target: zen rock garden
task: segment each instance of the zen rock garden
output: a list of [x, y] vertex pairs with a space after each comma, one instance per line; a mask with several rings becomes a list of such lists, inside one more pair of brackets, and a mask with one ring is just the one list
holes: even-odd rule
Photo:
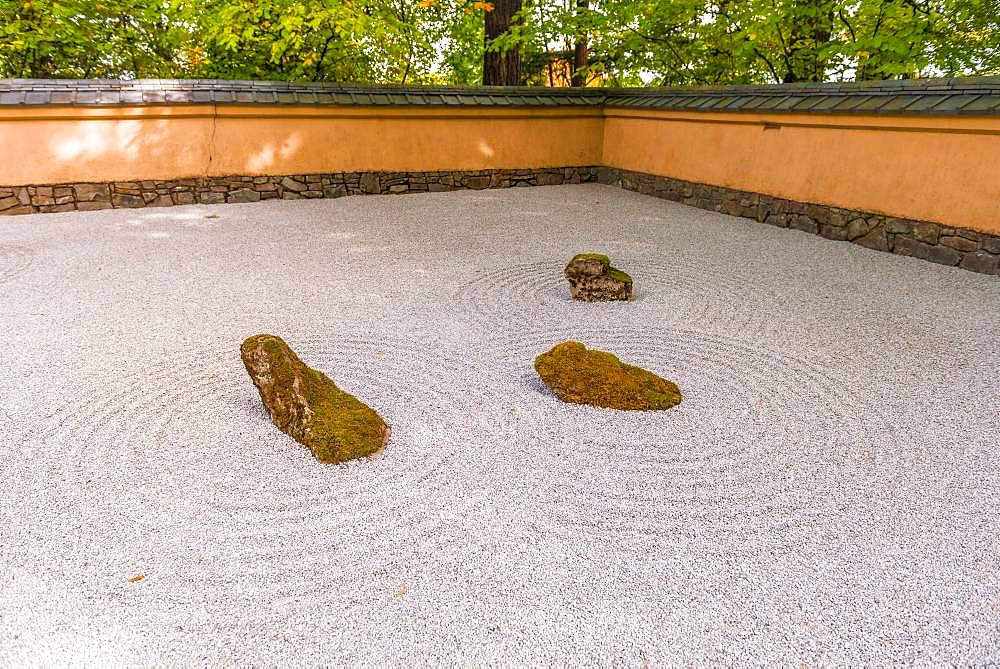
[[998, 278], [810, 237], [598, 184], [387, 197], [58, 213], [10, 218], [0, 252], [0, 290], [10, 354], [0, 366], [0, 467], [2, 474], [0, 666], [479, 664], [773, 665], [980, 664], [1000, 655], [1000, 633], [989, 595], [1000, 580], [996, 551], [1000, 376]]
[[[389, 442], [390, 428], [376, 411], [340, 388], [325, 374], [306, 365], [281, 337], [258, 333], [241, 344], [241, 358], [272, 420], [277, 427], [310, 450], [319, 462], [338, 464], [359, 458], [377, 456]], [[534, 368], [545, 384], [562, 402], [629, 411], [650, 411], [671, 409], [682, 401], [681, 391], [676, 384], [642, 368], [624, 363], [612, 353], [587, 348], [582, 342], [566, 341], [535, 357]], [[565, 269], [572, 298], [581, 302], [628, 301], [632, 294], [632, 277], [612, 265], [607, 255], [585, 253], [574, 256]]]

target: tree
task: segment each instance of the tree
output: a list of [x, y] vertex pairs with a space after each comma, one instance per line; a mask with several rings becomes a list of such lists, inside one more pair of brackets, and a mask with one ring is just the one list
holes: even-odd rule
[[[589, 62], [588, 37], [585, 27], [581, 25], [578, 27], [574, 49], [573, 71], [572, 76], [571, 83], [573, 87], [581, 87], [586, 85], [587, 79], [587, 70]], [[577, 18], [586, 15], [586, 11], [589, 7], [589, 0], [577, 0], [576, 4], [577, 10]]]
[[421, 28], [424, 16], [419, 7], [410, 0], [367, 0], [363, 3], [325, 0], [219, 0], [207, 4], [202, 1], [186, 0], [191, 7], [203, 5], [197, 29], [204, 47], [203, 73], [212, 77], [324, 81], [420, 82], [424, 79], [436, 54]]
[[32, 78], [59, 77], [91, 78], [146, 77], [171, 77], [192, 67], [189, 57], [193, 37], [188, 26], [180, 18], [175, 6], [166, 1], [138, 0], [104, 0], [98, 3], [79, 0], [0, 0], [0, 76]]
[[494, 0], [484, 13], [484, 44], [483, 85], [513, 86], [521, 84], [521, 53], [515, 30], [521, 18], [522, 0]]
[[786, 83], [792, 83], [801, 81], [820, 82], [825, 80], [828, 66], [829, 53], [826, 48], [831, 42], [834, 29], [834, 14], [835, 0], [793, 0], [787, 8], [789, 16], [782, 22], [789, 26], [787, 36], [783, 38], [780, 26], [777, 31], [781, 46], [784, 65], [782, 81]]
[[0, 0], [0, 77], [227, 78], [408, 83], [588, 85], [596, 81], [609, 85], [676, 85], [884, 79], [1000, 73], [1000, 0], [175, 0]]
[[617, 83], [635, 83], [636, 79], [661, 85], [684, 84], [767, 83], [1000, 73], [1000, 0], [599, 0], [592, 0], [591, 58], [602, 63]]

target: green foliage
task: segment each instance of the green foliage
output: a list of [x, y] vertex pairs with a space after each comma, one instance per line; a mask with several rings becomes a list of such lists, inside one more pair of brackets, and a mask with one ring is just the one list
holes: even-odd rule
[[201, 75], [222, 78], [251, 78], [297, 80], [393, 81], [404, 83], [425, 80], [435, 55], [432, 46], [420, 29], [420, 8], [409, 0], [388, 0], [361, 2], [330, 2], [326, 0], [222, 0], [209, 5], [198, 23], [205, 54]]
[[904, 78], [927, 76], [1000, 73], [1000, 0], [719, 0], [603, 0], [596, 11], [600, 28], [592, 33], [593, 60], [601, 63], [612, 83], [633, 83], [637, 75], [654, 84], [713, 84]]
[[519, 23], [501, 38], [484, 47], [483, 18], [491, 3], [471, 0], [53, 0], [0, 0], [0, 77], [115, 77], [226, 78], [475, 84], [481, 82], [483, 49], [522, 51], [522, 80], [535, 85], [568, 81], [575, 45], [587, 44], [590, 61], [574, 74], [587, 83], [613, 85], [672, 85], [899, 78], [1000, 73], [1000, 0], [588, 0], [525, 0]]
[[191, 24], [187, 23], [176, 2], [139, 0], [103, 0], [99, 2], [75, 0], [0, 0], [0, 76], [21, 77], [111, 78], [140, 72], [147, 77], [171, 77], [191, 69], [192, 63], [186, 59], [192, 38]]

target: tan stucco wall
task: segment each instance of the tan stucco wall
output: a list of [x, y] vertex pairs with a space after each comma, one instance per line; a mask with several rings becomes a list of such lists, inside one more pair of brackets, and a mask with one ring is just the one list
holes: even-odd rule
[[1000, 117], [880, 117], [817, 115], [764, 115], [741, 113], [658, 112], [608, 109], [606, 113], [603, 160], [609, 166], [772, 195], [796, 200], [936, 222], [998, 234], [1000, 225]]
[[26, 113], [22, 110], [2, 110], [0, 119], [0, 186], [93, 181], [126, 181], [207, 176], [316, 173], [350, 171], [419, 171], [580, 166], [600, 164], [603, 122], [600, 109], [549, 110], [447, 109], [417, 108], [219, 107], [191, 106], [166, 106], [101, 109], [50, 108]]
[[599, 164], [804, 201], [1000, 233], [1000, 117], [885, 117], [677, 112], [593, 108], [531, 109], [399, 107], [294, 107], [165, 105], [97, 108], [0, 109], [0, 186], [184, 178], [200, 176], [303, 174], [348, 171], [420, 171], [579, 166]]

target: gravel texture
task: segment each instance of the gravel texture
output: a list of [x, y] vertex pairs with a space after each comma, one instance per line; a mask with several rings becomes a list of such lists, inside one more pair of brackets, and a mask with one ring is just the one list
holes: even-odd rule
[[[589, 185], [24, 216], [0, 222], [0, 324], [5, 335], [0, 394], [0, 665], [625, 664], [983, 664], [1000, 658], [1000, 373], [1000, 279], [686, 207], [604, 186]], [[305, 361], [378, 410], [393, 429], [383, 457], [342, 467], [322, 465], [269, 422], [238, 355], [242, 339], [263, 330], [284, 336]], [[686, 399], [674, 410], [644, 414], [563, 405], [547, 392], [531, 369], [533, 356], [570, 337], [677, 381]], [[634, 302], [573, 304], [560, 271], [581, 250], [606, 253], [636, 280]]]

